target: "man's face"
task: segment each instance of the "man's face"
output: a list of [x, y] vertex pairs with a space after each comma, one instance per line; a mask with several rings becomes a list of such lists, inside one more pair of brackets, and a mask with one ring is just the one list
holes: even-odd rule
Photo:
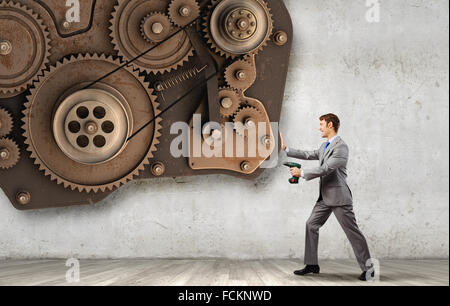
[[328, 123], [324, 120], [321, 120], [320, 123], [320, 127], [319, 129], [322, 133], [322, 138], [328, 138], [330, 134], [334, 131], [332, 122]]

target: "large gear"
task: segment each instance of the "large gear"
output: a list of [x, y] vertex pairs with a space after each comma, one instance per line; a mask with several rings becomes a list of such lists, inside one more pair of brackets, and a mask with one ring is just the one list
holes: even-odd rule
[[256, 80], [257, 75], [256, 74], [256, 69], [253, 64], [246, 60], [237, 60], [226, 68], [225, 73], [225, 80], [229, 86], [237, 90], [244, 91], [253, 85]]
[[[152, 90], [136, 70], [129, 66], [117, 70], [124, 62], [102, 55], [78, 55], [62, 61], [53, 66], [37, 81], [32, 89], [25, 107], [23, 122], [25, 143], [39, 169], [56, 182], [74, 190], [93, 192], [112, 190], [133, 179], [149, 163], [159, 141], [161, 125], [160, 111]], [[103, 78], [105, 74], [115, 70], [115, 73]]]
[[18, 95], [28, 88], [46, 66], [49, 60], [50, 52], [49, 33], [39, 16], [30, 9], [23, 5], [9, 1], [4, 1], [0, 0], [0, 94], [8, 96]]
[[238, 92], [237, 93], [234, 89], [227, 87], [223, 88], [219, 88], [219, 95], [220, 111], [222, 116], [225, 117], [229, 117], [233, 116], [238, 109], [239, 109], [241, 101], [241, 99]]
[[12, 140], [8, 138], [0, 138], [0, 170], [6, 170], [11, 168], [15, 166], [19, 160], [20, 156], [20, 152], [17, 144]]
[[200, 8], [196, 0], [172, 0], [168, 8], [169, 16], [172, 22], [177, 26], [182, 28], [188, 25], [197, 19], [200, 15]]
[[241, 108], [235, 113], [233, 121], [235, 126], [236, 133], [241, 136], [246, 137], [248, 133], [246, 133], [249, 129], [254, 128], [258, 129], [259, 123], [263, 122], [266, 123], [266, 118], [263, 112], [261, 112], [258, 108], [246, 106]]
[[4, 108], [0, 108], [0, 138], [9, 135], [13, 127], [13, 120], [10, 113], [5, 109]]
[[209, 8], [208, 13], [204, 18], [203, 29], [205, 37], [213, 50], [222, 56], [229, 58], [235, 58], [243, 55], [258, 54], [267, 44], [273, 30], [273, 21], [270, 9], [264, 0], [211, 0], [211, 4]]
[[[166, 10], [166, 4], [161, 1], [133, 0], [119, 0], [112, 15], [110, 31], [113, 45], [119, 56], [122, 56], [125, 61], [133, 61], [131, 64], [140, 70], [148, 73], [161, 74], [175, 70], [182, 66], [194, 53], [194, 49], [186, 32], [176, 27], [172, 27], [167, 37], [171, 37], [156, 46], [143, 37], [140, 30], [141, 25], [146, 19], [149, 14], [156, 12], [164, 14]], [[144, 28], [143, 31], [160, 32], [165, 32], [164, 24], [160, 23], [156, 25], [147, 23], [149, 29]]]

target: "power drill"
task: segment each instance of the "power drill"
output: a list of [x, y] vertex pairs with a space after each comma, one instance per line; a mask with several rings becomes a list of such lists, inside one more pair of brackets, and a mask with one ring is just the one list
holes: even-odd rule
[[[289, 162], [285, 163], [283, 165], [288, 167], [291, 168], [296, 168], [300, 169], [303, 167], [300, 164]], [[292, 184], [298, 184], [299, 182], [299, 178], [297, 177], [293, 177], [289, 179], [289, 183]]]

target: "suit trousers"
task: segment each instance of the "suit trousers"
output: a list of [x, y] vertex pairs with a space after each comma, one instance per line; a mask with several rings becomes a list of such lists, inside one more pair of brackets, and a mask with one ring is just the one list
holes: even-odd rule
[[307, 222], [306, 227], [305, 263], [307, 265], [318, 265], [318, 254], [319, 232], [320, 228], [325, 224], [331, 214], [333, 212], [350, 242], [359, 265], [363, 271], [367, 271], [370, 268], [365, 266], [371, 258], [367, 242], [364, 236], [358, 227], [352, 205], [334, 207], [326, 205], [323, 201], [319, 201], [314, 208], [310, 218]]

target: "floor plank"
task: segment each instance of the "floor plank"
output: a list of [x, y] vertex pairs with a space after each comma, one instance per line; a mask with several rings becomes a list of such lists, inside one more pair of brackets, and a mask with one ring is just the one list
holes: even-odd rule
[[284, 260], [280, 259], [244, 261], [215, 259], [195, 260], [171, 260], [167, 259], [143, 260], [123, 259], [125, 260], [80, 260], [80, 283], [68, 283], [65, 276], [68, 269], [65, 265], [66, 260], [6, 260], [0, 261], [0, 286], [9, 286], [13, 285], [26, 286], [92, 286], [152, 286], [159, 285], [178, 286], [269, 286], [350, 286], [449, 286], [449, 260], [385, 260], [380, 262], [381, 276], [379, 282], [363, 283], [357, 280], [360, 271], [355, 261], [347, 260], [326, 261], [321, 263], [321, 275], [298, 277], [291, 272], [304, 266], [300, 260]]

